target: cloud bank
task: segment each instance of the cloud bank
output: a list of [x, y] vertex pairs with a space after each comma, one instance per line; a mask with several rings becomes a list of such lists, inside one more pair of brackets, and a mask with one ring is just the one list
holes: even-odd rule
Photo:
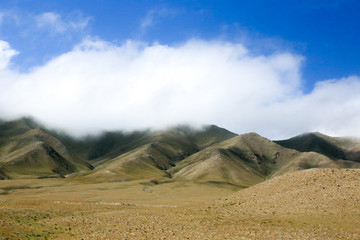
[[33, 116], [50, 125], [78, 135], [106, 130], [122, 129], [131, 130], [150, 127], [159, 128], [181, 123], [200, 124], [216, 124], [238, 133], [253, 131], [272, 139], [284, 138], [309, 131], [319, 131], [334, 135], [351, 135], [360, 136], [360, 78], [356, 76], [319, 82], [311, 93], [305, 95], [302, 91], [301, 69], [304, 57], [285, 52], [268, 55], [256, 55], [241, 44], [221, 41], [208, 41], [193, 39], [175, 46], [138, 42], [130, 40], [120, 45], [116, 45], [97, 39], [86, 39], [71, 51], [56, 57], [42, 66], [37, 67], [26, 73], [20, 73], [8, 68], [9, 63], [16, 52], [5, 42], [0, 42], [0, 118], [14, 118], [25, 115]]

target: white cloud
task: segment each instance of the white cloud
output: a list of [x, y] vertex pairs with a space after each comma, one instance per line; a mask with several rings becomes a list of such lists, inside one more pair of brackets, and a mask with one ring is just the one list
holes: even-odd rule
[[[330, 80], [318, 83], [312, 93], [304, 94], [301, 90], [302, 79], [300, 71], [303, 57], [287, 53], [275, 53], [271, 55], [255, 55], [241, 44], [219, 41], [190, 40], [177, 46], [153, 45], [139, 42], [129, 41], [119, 46], [96, 39], [86, 39], [72, 50], [27, 73], [17, 73], [5, 68], [0, 71], [0, 75], [7, 71], [7, 81], [0, 79], [0, 116], [13, 117], [24, 115], [31, 115], [53, 126], [65, 129], [74, 134], [81, 134], [108, 129], [134, 129], [150, 127], [158, 128], [180, 123], [207, 124], [216, 124], [239, 133], [254, 131], [270, 138], [284, 138], [307, 131], [320, 131], [331, 134], [360, 136], [360, 112], [360, 78], [355, 76], [336, 80]], [[0, 51], [0, 59], [7, 59], [7, 64], [11, 54], [6, 56], [5, 51]], [[7, 51], [13, 51], [7, 45]]]
[[68, 31], [81, 31], [85, 29], [88, 25], [91, 18], [90, 17], [86, 18], [79, 17], [74, 21], [70, 20], [64, 21], [62, 17], [58, 14], [53, 12], [47, 12], [40, 14], [35, 17], [36, 23], [37, 28], [42, 29], [46, 29], [50, 30], [50, 32], [61, 34]]
[[62, 33], [67, 30], [66, 29], [65, 23], [61, 20], [61, 18], [58, 14], [50, 12], [46, 12], [46, 13], [41, 14], [36, 17], [37, 27], [39, 28], [43, 28], [48, 27], [52, 29], [52, 30], [56, 32]]
[[3, 70], [5, 70], [7, 68], [12, 57], [18, 54], [18, 52], [12, 49], [8, 43], [0, 40], [0, 71]]
[[141, 20], [140, 25], [140, 29], [141, 33], [143, 33], [149, 28], [159, 23], [160, 19], [171, 16], [175, 16], [177, 13], [178, 12], [172, 9], [162, 8], [156, 8], [148, 11], [143, 19]]
[[356, 76], [349, 77], [335, 80], [330, 80], [319, 82], [311, 93], [307, 94], [302, 94], [290, 98], [286, 101], [275, 103], [259, 109], [258, 116], [262, 119], [258, 120], [252, 115], [247, 116], [243, 121], [247, 131], [254, 129], [263, 134], [274, 139], [280, 139], [296, 135], [305, 132], [317, 131], [334, 136], [356, 136], [360, 137], [360, 127], [358, 123], [360, 120], [360, 114], [358, 110], [360, 107], [360, 77]]

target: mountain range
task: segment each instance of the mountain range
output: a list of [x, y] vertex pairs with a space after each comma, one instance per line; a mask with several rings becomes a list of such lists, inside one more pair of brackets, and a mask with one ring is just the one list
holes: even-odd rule
[[286, 140], [272, 141], [255, 133], [250, 133], [238, 135], [223, 128], [211, 125], [198, 129], [183, 125], [159, 131], [152, 131], [148, 130], [129, 132], [116, 131], [112, 132], [105, 132], [97, 136], [90, 136], [80, 139], [48, 129], [30, 118], [24, 118], [16, 120], [0, 122], [0, 179], [39, 178], [67, 178], [75, 181], [92, 182], [110, 182], [140, 179], [150, 180], [154, 185], [162, 181], [188, 181], [235, 185], [241, 187], [247, 187], [273, 177], [300, 170], [314, 168], [360, 168], [360, 139], [348, 137], [332, 137], [319, 133], [307, 133]]

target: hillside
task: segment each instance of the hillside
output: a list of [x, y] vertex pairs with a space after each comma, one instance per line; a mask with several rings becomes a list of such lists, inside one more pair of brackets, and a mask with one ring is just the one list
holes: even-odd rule
[[317, 153], [304, 153], [283, 147], [255, 133], [251, 133], [238, 136], [205, 149], [189, 157], [168, 172], [176, 178], [180, 179], [226, 183], [243, 186], [250, 186], [274, 176], [308, 168], [329, 168], [360, 167], [360, 164], [349, 161], [336, 161]]
[[[234, 201], [242, 203], [233, 206], [234, 209], [239, 208], [251, 210], [272, 206], [283, 213], [290, 212], [294, 213], [299, 210], [304, 211], [316, 211], [315, 205], [319, 209], [323, 209], [328, 208], [339, 214], [343, 207], [351, 208], [357, 206], [360, 199], [358, 192], [360, 188], [360, 170], [356, 169], [311, 169], [289, 173], [268, 180], [264, 182], [238, 192], [219, 201], [223, 204], [230, 203]], [[256, 197], [258, 208], [254, 201]], [[217, 201], [214, 205], [218, 205]]]
[[55, 177], [72, 176], [100, 181], [126, 180], [169, 176], [165, 171], [174, 166], [178, 162], [198, 151], [209, 146], [230, 138], [237, 135], [224, 129], [214, 126], [207, 126], [201, 129], [194, 129], [188, 126], [179, 126], [160, 131], [153, 132], [148, 130], [144, 131], [126, 132], [119, 131], [115, 132], [105, 132], [98, 136], [90, 136], [80, 139], [74, 138], [66, 134], [47, 129], [31, 119], [25, 118], [14, 121], [0, 123], [0, 179], [14, 178]]
[[167, 171], [172, 168], [178, 163], [195, 153], [209, 146], [236, 136], [236, 135], [224, 129], [214, 126], [209, 126], [200, 130], [196, 130], [186, 126], [181, 126], [161, 131], [151, 133], [141, 138], [141, 143], [137, 143], [138, 147], [112, 158], [104, 159], [98, 163], [98, 167], [94, 172], [84, 176], [85, 180], [89, 178], [96, 181], [106, 181], [140, 179], [171, 177]]
[[81, 159], [74, 156], [68, 152], [66, 146], [43, 130], [37, 125], [27, 119], [20, 119], [20, 120], [9, 122], [0, 123], [0, 177], [4, 179], [10, 178], [57, 177], [62, 177], [67, 174], [92, 168], [92, 166]]
[[225, 198], [201, 206], [196, 214], [219, 217], [213, 224], [223, 226], [222, 231], [209, 225], [209, 231], [217, 231], [219, 235], [226, 233], [230, 236], [242, 235], [247, 239], [358, 239], [360, 235], [360, 222], [359, 218], [360, 210], [359, 204], [360, 200], [360, 171], [345, 169], [311, 169], [287, 174], [269, 180], [238, 192]]
[[276, 141], [275, 142], [285, 147], [295, 149], [302, 152], [311, 152], [311, 151], [319, 153], [333, 159], [340, 159], [353, 161], [360, 162], [360, 139], [356, 138], [348, 137], [332, 137], [319, 133], [307, 133], [286, 140]]
[[231, 185], [237, 187], [248, 187], [272, 177], [300, 170], [312, 168], [360, 168], [359, 158], [360, 140], [348, 138], [332, 138], [319, 133], [301, 135], [288, 140], [273, 142], [255, 133], [237, 135], [225, 129], [212, 125], [197, 129], [184, 125], [174, 127], [159, 131], [152, 131], [148, 130], [129, 132], [118, 131], [112, 132], [105, 132], [96, 136], [89, 136], [79, 139], [66, 134], [50, 130], [30, 119], [25, 118], [8, 122], [0, 122], [0, 179], [27, 178], [65, 177], [79, 181], [90, 182], [113, 182], [143, 179], [149, 181], [187, 181], [208, 183], [218, 185]]

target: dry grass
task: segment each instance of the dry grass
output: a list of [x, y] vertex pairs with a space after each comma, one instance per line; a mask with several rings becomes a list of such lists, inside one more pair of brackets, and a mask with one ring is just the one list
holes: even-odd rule
[[69, 182], [65, 179], [19, 180], [0, 181], [0, 187], [4, 194], [0, 198], [0, 239], [205, 239], [360, 239], [360, 170], [326, 169], [314, 169], [287, 174], [234, 193], [232, 187], [186, 182], [148, 182], [140, 181], [87, 184]]

